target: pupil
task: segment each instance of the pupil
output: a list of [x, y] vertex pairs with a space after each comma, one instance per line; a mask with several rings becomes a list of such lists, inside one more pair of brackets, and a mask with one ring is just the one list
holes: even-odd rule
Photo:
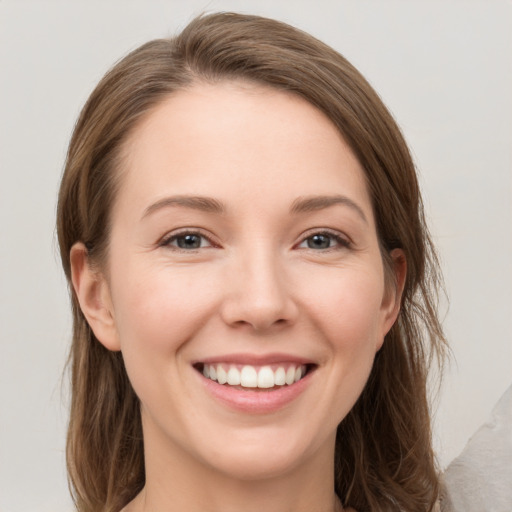
[[329, 248], [330, 246], [330, 238], [327, 236], [318, 234], [313, 236], [308, 240], [308, 246], [309, 248], [318, 249], [322, 249]]
[[191, 235], [185, 235], [178, 238], [177, 239], [177, 243], [178, 247], [186, 249], [193, 248], [193, 249], [198, 248], [200, 247], [201, 243], [200, 237], [197, 235], [189, 234]]

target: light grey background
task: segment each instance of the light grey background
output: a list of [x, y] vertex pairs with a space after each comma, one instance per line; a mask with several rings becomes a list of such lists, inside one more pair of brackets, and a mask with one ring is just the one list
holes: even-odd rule
[[428, 216], [441, 254], [451, 306], [444, 322], [455, 355], [441, 391], [435, 429], [436, 448], [443, 468], [459, 452], [512, 380], [512, 149], [512, 3], [508, 0], [426, 0], [204, 1], [51, 1], [0, 0], [0, 495], [0, 512], [57, 512], [70, 510], [64, 466], [66, 396], [61, 394], [61, 379], [70, 332], [67, 292], [55, 249], [54, 222], [56, 194], [68, 140], [79, 109], [96, 83], [113, 62], [148, 39], [171, 35], [201, 11], [234, 10], [271, 16], [296, 25], [334, 46], [359, 68], [380, 93], [402, 127], [414, 153], [420, 171]]

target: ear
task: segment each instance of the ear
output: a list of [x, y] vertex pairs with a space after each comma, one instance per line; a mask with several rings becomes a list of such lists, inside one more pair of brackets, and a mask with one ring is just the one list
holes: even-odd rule
[[72, 279], [72, 284], [81, 309], [88, 323], [98, 340], [108, 349], [112, 351], [120, 351], [119, 339], [116, 327], [112, 302], [108, 282], [100, 272], [91, 268], [86, 247], [80, 242], [73, 245], [70, 252], [70, 256]]
[[385, 336], [392, 327], [396, 320], [400, 311], [402, 295], [404, 289], [407, 272], [407, 263], [403, 249], [395, 249], [390, 252], [390, 259], [392, 276], [386, 279], [386, 288], [381, 308], [382, 314], [382, 327], [381, 340], [377, 350], [381, 348]]

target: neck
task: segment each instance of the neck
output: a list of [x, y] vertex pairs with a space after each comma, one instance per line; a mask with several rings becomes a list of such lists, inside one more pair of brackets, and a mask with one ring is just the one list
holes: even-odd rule
[[277, 482], [270, 483], [266, 482], [231, 482], [227, 485], [222, 485], [215, 489], [210, 486], [204, 486], [204, 482], [198, 482], [194, 484], [187, 482], [188, 488], [180, 489], [177, 484], [166, 486], [165, 490], [159, 489], [152, 485], [146, 486], [130, 507], [126, 508], [126, 512], [149, 512], [155, 510], [174, 512], [203, 512], [207, 510], [211, 512], [258, 512], [317, 512], [341, 512], [343, 509], [334, 492], [320, 496], [314, 485], [309, 484], [302, 489], [310, 493], [298, 492], [295, 485], [291, 486]]
[[168, 450], [158, 450], [150, 444], [145, 447], [146, 465], [146, 486], [133, 502], [126, 507], [122, 512], [148, 512], [156, 510], [170, 512], [203, 512], [207, 510], [211, 512], [287, 512], [340, 512], [342, 508], [334, 492], [333, 462], [332, 457], [334, 450], [330, 447], [321, 451], [290, 470], [270, 475], [266, 473], [264, 477], [245, 476], [241, 478], [220, 472], [216, 469], [202, 463], [176, 447], [172, 447]]

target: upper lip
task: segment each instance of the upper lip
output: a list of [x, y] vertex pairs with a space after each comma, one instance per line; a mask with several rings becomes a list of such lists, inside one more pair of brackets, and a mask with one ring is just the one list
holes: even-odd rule
[[215, 356], [193, 361], [192, 364], [218, 364], [222, 363], [233, 364], [238, 364], [260, 366], [283, 363], [293, 363], [301, 365], [315, 364], [314, 360], [294, 355], [282, 353], [258, 354], [230, 353], [230, 354]]

